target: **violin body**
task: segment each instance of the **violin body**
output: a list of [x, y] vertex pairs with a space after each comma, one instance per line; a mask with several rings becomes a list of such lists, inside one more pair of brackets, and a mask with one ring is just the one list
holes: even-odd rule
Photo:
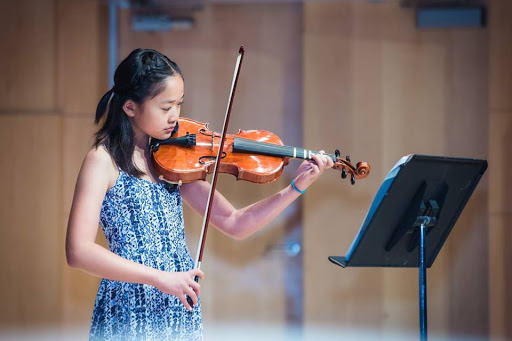
[[[209, 124], [186, 118], [179, 118], [179, 129], [172, 135], [171, 139], [183, 138], [189, 135], [195, 134], [195, 145], [179, 146], [171, 144], [161, 144], [153, 154], [154, 165], [156, 169], [167, 182], [177, 183], [181, 182], [185, 183], [200, 180], [206, 180], [207, 174], [212, 174], [220, 142], [220, 135], [209, 129]], [[277, 156], [259, 155], [248, 156], [248, 153], [234, 152], [233, 147], [235, 139], [243, 139], [283, 146], [281, 139], [276, 135], [268, 131], [260, 130], [239, 130], [237, 134], [231, 135], [227, 133], [224, 145], [224, 150], [218, 172], [232, 174], [239, 180], [244, 180], [256, 183], [268, 183], [277, 179], [281, 174], [284, 167], [288, 162], [287, 158]]]
[[[206, 180], [207, 175], [213, 172], [215, 164], [215, 160], [219, 150], [221, 136], [208, 128], [208, 124], [183, 117], [179, 119], [177, 128], [169, 139], [165, 140], [151, 139], [150, 146], [155, 167], [163, 180], [172, 183], [186, 183], [198, 180]], [[256, 183], [268, 183], [277, 179], [282, 173], [290, 158], [312, 159], [311, 155], [319, 153], [314, 151], [295, 147], [285, 146], [278, 136], [268, 131], [262, 130], [240, 130], [235, 135], [226, 134], [218, 172], [233, 174], [239, 180], [244, 180]], [[334, 162], [333, 168], [342, 171], [342, 179], [350, 173], [352, 185], [358, 179], [364, 178], [369, 174], [370, 166], [365, 162], [359, 162], [356, 167], [350, 164], [350, 157], [341, 158], [338, 151], [334, 155], [326, 153]]]

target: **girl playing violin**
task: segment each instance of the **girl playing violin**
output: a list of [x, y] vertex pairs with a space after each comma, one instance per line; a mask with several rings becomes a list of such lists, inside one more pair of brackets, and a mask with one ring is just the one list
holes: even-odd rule
[[[115, 85], [98, 102], [95, 121], [99, 126], [93, 148], [87, 153], [78, 176], [66, 235], [66, 255], [68, 264], [102, 278], [95, 301], [90, 331], [90, 340], [129, 340], [148, 339], [155, 340], [202, 339], [202, 325], [199, 284], [192, 279], [196, 276], [202, 279], [204, 275], [201, 270], [195, 268], [185, 241], [182, 200], [197, 212], [204, 213], [210, 185], [203, 180], [185, 184], [175, 191], [168, 191], [164, 183], [160, 182], [151, 162], [148, 137], [164, 140], [170, 137], [177, 123], [184, 97], [184, 81], [179, 67], [167, 57], [154, 50], [135, 49], [117, 68], [114, 78]], [[276, 194], [246, 207], [238, 209], [219, 193], [215, 194], [210, 220], [219, 230], [235, 239], [245, 239], [274, 219], [323, 173], [325, 168], [334, 166], [332, 159], [320, 154], [312, 156], [314, 161], [305, 161], [300, 165], [293, 183]], [[109, 246], [108, 250], [95, 243], [98, 223], [102, 228]], [[192, 306], [187, 301], [187, 295], [192, 300]]]

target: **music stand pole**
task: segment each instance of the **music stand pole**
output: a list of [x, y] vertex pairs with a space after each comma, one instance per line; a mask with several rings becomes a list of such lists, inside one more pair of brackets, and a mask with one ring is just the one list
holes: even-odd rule
[[420, 300], [419, 304], [420, 322], [420, 341], [427, 341], [427, 301], [426, 266], [426, 226], [424, 222], [420, 226], [420, 255], [419, 278], [419, 284]]

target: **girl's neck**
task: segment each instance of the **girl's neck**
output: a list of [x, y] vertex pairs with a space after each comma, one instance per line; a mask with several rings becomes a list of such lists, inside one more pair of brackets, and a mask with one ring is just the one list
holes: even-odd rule
[[138, 150], [144, 151], [148, 149], [149, 147], [149, 136], [146, 134], [136, 129], [133, 129], [134, 133], [134, 138], [135, 150], [140, 149]]
[[155, 171], [150, 161], [149, 140], [149, 135], [146, 134], [132, 125], [134, 134], [134, 148], [133, 161], [136, 166], [142, 171], [147, 174], [143, 178], [150, 181], [154, 182], [158, 182], [158, 176]]
[[147, 174], [141, 178], [154, 182], [158, 182], [158, 176], [155, 171], [150, 160], [149, 141], [149, 136], [144, 134], [135, 134], [135, 144], [134, 148], [133, 161], [137, 168]]
[[138, 167], [145, 172], [149, 171], [148, 170], [148, 165], [150, 157], [149, 156], [149, 147], [148, 139], [150, 138], [146, 138], [145, 141], [135, 141], [133, 160]]

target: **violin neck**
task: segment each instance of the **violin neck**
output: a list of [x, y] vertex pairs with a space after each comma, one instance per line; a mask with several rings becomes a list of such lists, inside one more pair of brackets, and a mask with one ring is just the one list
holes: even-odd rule
[[[265, 155], [279, 157], [284, 157], [301, 159], [308, 160], [312, 159], [311, 155], [320, 153], [316, 151], [295, 147], [273, 144], [240, 138], [235, 138], [233, 145], [233, 152], [252, 153], [252, 154]], [[335, 155], [329, 154], [324, 154], [330, 157], [333, 161], [337, 161]]]

